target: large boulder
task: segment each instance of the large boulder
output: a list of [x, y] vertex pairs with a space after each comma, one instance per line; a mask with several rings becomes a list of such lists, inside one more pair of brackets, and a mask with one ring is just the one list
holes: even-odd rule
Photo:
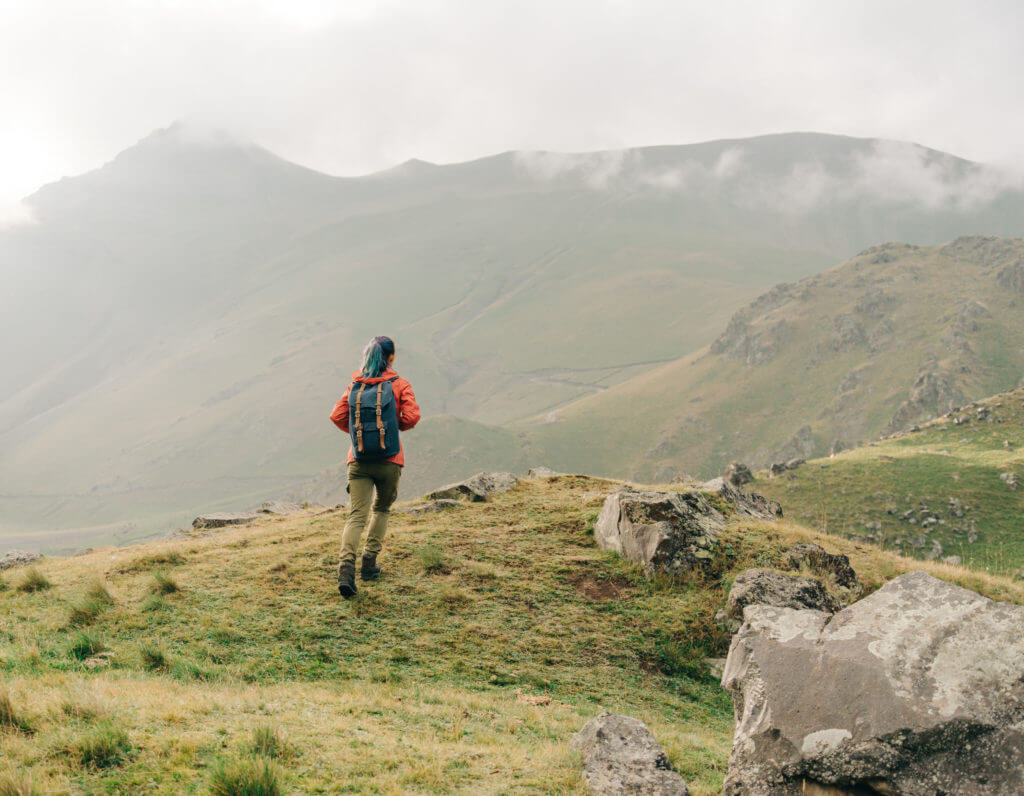
[[599, 547], [612, 550], [640, 564], [649, 572], [684, 573], [713, 559], [719, 532], [724, 527], [725, 518], [700, 491], [682, 493], [646, 491], [623, 488], [607, 496], [595, 525], [595, 538]]
[[719, 496], [732, 507], [735, 513], [758, 519], [772, 520], [783, 517], [782, 507], [778, 502], [754, 493], [750, 493], [740, 489], [722, 476], [700, 484], [699, 489], [706, 492], [711, 492]]
[[895, 579], [875, 593], [833, 615], [818, 611], [762, 606], [747, 607], [742, 629], [734, 636], [722, 681], [733, 697], [736, 727], [724, 793], [732, 795], [795, 794], [991, 794], [995, 796], [1024, 793], [1024, 607], [992, 601], [918, 571]]
[[750, 468], [746, 464], [739, 462], [731, 462], [724, 473], [723, 478], [734, 486], [741, 487], [754, 480], [754, 476]]
[[795, 577], [766, 569], [748, 569], [737, 575], [730, 590], [725, 607], [716, 617], [719, 623], [731, 632], [736, 632], [742, 624], [745, 608], [749, 605], [765, 605], [779, 607], [817, 610], [830, 613], [840, 610], [842, 604], [824, 588], [821, 582], [812, 578]]
[[247, 512], [222, 512], [202, 515], [195, 518], [192, 524], [194, 529], [199, 530], [214, 529], [234, 525], [246, 524], [258, 519], [262, 519], [267, 516], [261, 513]]
[[674, 770], [666, 755], [646, 725], [634, 718], [605, 712], [588, 721], [570, 742], [570, 746], [584, 756], [584, 778], [592, 793], [602, 796], [618, 796], [628, 794], [660, 796], [688, 796], [689, 792], [683, 779]]
[[33, 563], [42, 558], [40, 553], [18, 550], [12, 550], [0, 555], [0, 570], [5, 570], [17, 566]]
[[862, 587], [847, 555], [830, 553], [815, 543], [802, 543], [789, 548], [784, 555], [789, 565], [796, 569], [806, 568], [815, 574], [830, 580], [838, 587], [856, 595], [861, 593]]
[[520, 481], [515, 475], [505, 472], [488, 473], [481, 472], [461, 482], [448, 485], [426, 495], [428, 500], [437, 500], [448, 499], [475, 502], [485, 502], [489, 496], [505, 492], [517, 485]]

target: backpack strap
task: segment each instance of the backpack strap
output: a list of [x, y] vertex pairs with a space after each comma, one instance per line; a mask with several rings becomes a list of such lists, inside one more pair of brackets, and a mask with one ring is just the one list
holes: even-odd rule
[[377, 384], [376, 409], [376, 423], [379, 434], [381, 451], [386, 449], [385, 438], [385, 429], [383, 424], [381, 415], [382, 409], [381, 405], [383, 388], [383, 383]]
[[[362, 394], [366, 386], [365, 382], [361, 382], [359, 390], [356, 397], [355, 412], [357, 439], [357, 449], [360, 453], [364, 451], [361, 416], [361, 402]], [[378, 414], [379, 417], [379, 409]]]

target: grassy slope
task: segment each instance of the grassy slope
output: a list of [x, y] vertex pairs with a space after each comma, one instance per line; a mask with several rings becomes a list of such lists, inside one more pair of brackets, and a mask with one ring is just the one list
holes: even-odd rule
[[[566, 745], [572, 733], [602, 708], [638, 716], [649, 724], [697, 795], [719, 791], [731, 742], [731, 704], [700, 664], [704, 655], [722, 653], [726, 640], [710, 621], [735, 570], [778, 563], [783, 547], [811, 536], [849, 555], [869, 590], [917, 564], [863, 544], [814, 534], [792, 525], [739, 524], [727, 533], [733, 556], [717, 561], [717, 575], [682, 583], [648, 581], [629, 563], [594, 547], [592, 528], [600, 502], [582, 497], [613, 486], [596, 478], [568, 477], [526, 483], [493, 501], [426, 517], [395, 516], [385, 559], [387, 577], [347, 604], [333, 590], [341, 514], [296, 515], [214, 534], [44, 561], [39, 568], [54, 586], [31, 594], [16, 589], [27, 573], [8, 571], [0, 598], [0, 686], [28, 731], [0, 727], [0, 747], [8, 769], [30, 777], [42, 792], [189, 793], [204, 791], [220, 763], [251, 759], [254, 729], [269, 726], [284, 738], [278, 756], [285, 791], [406, 793], [481, 792], [559, 793], [581, 791], [577, 761]], [[1024, 601], [1024, 587], [989, 575], [928, 563], [931, 572], [1003, 600]], [[76, 628], [68, 628], [69, 615], [98, 578], [115, 598]], [[85, 633], [114, 653], [110, 668], [89, 669], [71, 653]], [[113, 749], [111, 766], [83, 763], [99, 740]], [[180, 590], [154, 597], [155, 570], [167, 573]], [[548, 704], [529, 704], [518, 696], [551, 698]]]
[[[1024, 317], [1017, 308], [1024, 296], [1001, 285], [999, 273], [1024, 261], [1024, 241], [966, 237], [943, 247], [924, 248], [894, 244], [877, 247], [823, 274], [770, 293], [736, 316], [746, 328], [723, 335], [726, 351], [707, 350], [679, 359], [557, 410], [558, 423], [547, 416], [528, 425], [533, 443], [553, 467], [652, 480], [687, 472], [702, 476], [715, 475], [737, 456], [761, 467], [780, 455], [788, 457], [828, 452], [833, 444], [870, 440], [884, 431], [921, 374], [935, 374], [953, 392], [975, 399], [1016, 386], [1024, 369]], [[812, 450], [784, 452], [788, 442], [803, 425], [810, 425]], [[916, 417], [927, 417], [947, 408], [933, 396], [918, 406]], [[857, 330], [845, 337], [836, 328], [846, 318]], [[755, 361], [749, 364], [742, 349], [745, 334]]]
[[[945, 555], [958, 555], [971, 566], [1008, 574], [1024, 567], [1024, 488], [1012, 489], [999, 477], [1001, 473], [1015, 473], [1024, 482], [1024, 390], [1017, 390], [986, 399], [921, 427], [920, 431], [898, 435], [824, 459], [816, 459], [769, 480], [763, 473], [753, 488], [782, 502], [795, 520], [833, 533], [868, 535], [867, 523], [880, 523], [880, 543], [921, 557], [932, 549], [932, 540], [939, 540]], [[924, 505], [943, 520], [924, 534], [918, 513]], [[951, 497], [968, 507], [961, 518], [949, 510]], [[901, 518], [909, 510], [915, 510], [914, 525]], [[988, 416], [978, 420], [978, 406], [987, 408]], [[978, 538], [971, 543], [968, 533], [973, 527]], [[955, 418], [968, 419], [958, 425]]]

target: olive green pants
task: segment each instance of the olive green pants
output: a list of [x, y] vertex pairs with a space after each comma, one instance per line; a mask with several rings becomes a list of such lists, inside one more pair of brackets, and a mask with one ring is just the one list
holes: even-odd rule
[[348, 489], [350, 496], [350, 505], [347, 522], [342, 537], [341, 566], [355, 563], [364, 529], [369, 525], [364, 555], [376, 555], [381, 549], [386, 532], [389, 511], [397, 496], [402, 467], [392, 462], [353, 462], [348, 465]]

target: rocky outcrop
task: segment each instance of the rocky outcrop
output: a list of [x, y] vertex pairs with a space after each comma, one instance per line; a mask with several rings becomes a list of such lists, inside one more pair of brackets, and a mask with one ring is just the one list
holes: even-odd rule
[[784, 462], [775, 462], [769, 466], [768, 475], [771, 478], [776, 477], [787, 471], [794, 470], [798, 468], [805, 463], [805, 459], [797, 457]]
[[551, 478], [564, 475], [545, 466], [539, 466], [529, 469], [527, 476], [530, 478]]
[[440, 500], [444, 499], [459, 500], [471, 502], [484, 502], [490, 496], [502, 493], [514, 487], [519, 483], [519, 479], [511, 473], [503, 472], [489, 473], [481, 472], [464, 481], [448, 485], [426, 495], [428, 500]]
[[741, 627], [745, 608], [750, 605], [764, 605], [797, 609], [809, 609], [832, 613], [841, 609], [842, 604], [825, 589], [821, 582], [812, 578], [791, 576], [766, 569], [747, 569], [737, 576], [730, 590], [725, 607], [716, 615], [716, 621], [730, 632], [734, 633]]
[[595, 526], [595, 538], [599, 547], [612, 550], [640, 564], [649, 572], [684, 573], [713, 560], [719, 533], [727, 520], [701, 492], [660, 492], [620, 489], [606, 498]]
[[683, 779], [674, 770], [663, 750], [647, 727], [635, 718], [603, 712], [586, 723], [570, 742], [571, 748], [581, 753], [584, 759], [583, 776], [591, 792], [600, 796], [621, 796], [628, 794], [659, 796], [688, 796], [689, 792]]
[[18, 550], [12, 550], [0, 555], [0, 571], [19, 566], [36, 562], [42, 558], [40, 553]]
[[286, 515], [304, 511], [303, 506], [298, 503], [288, 501], [274, 500], [263, 502], [259, 513], [274, 515]]
[[922, 796], [942, 793], [1007, 795], [1024, 791], [1024, 607], [993, 601], [920, 572], [900, 576], [870, 596], [832, 615], [818, 611], [758, 606], [747, 607], [744, 624], [733, 639], [722, 681], [733, 697], [737, 729], [723, 793], [732, 795], [877, 793]]
[[747, 465], [739, 462], [731, 462], [728, 466], [723, 477], [728, 482], [736, 487], [741, 488], [746, 484], [752, 482], [754, 478], [752, 471]]
[[394, 509], [392, 509], [396, 513], [408, 514], [415, 515], [440, 512], [457, 506], [465, 501], [450, 499], [438, 499], [419, 503]]
[[789, 566], [795, 569], [807, 568], [816, 575], [825, 578], [837, 587], [859, 595], [862, 587], [857, 576], [846, 555], [830, 553], [815, 543], [802, 543], [785, 550], [784, 557]]
[[738, 514], [759, 519], [772, 520], [783, 517], [781, 505], [777, 502], [755, 493], [747, 492], [738, 488], [721, 476], [703, 483], [698, 487], [701, 491], [714, 493], [721, 498]]
[[249, 523], [255, 520], [265, 518], [265, 514], [249, 512], [223, 512], [221, 513], [212, 513], [198, 516], [192, 522], [193, 529], [200, 530], [214, 529], [234, 525], [241, 525]]

